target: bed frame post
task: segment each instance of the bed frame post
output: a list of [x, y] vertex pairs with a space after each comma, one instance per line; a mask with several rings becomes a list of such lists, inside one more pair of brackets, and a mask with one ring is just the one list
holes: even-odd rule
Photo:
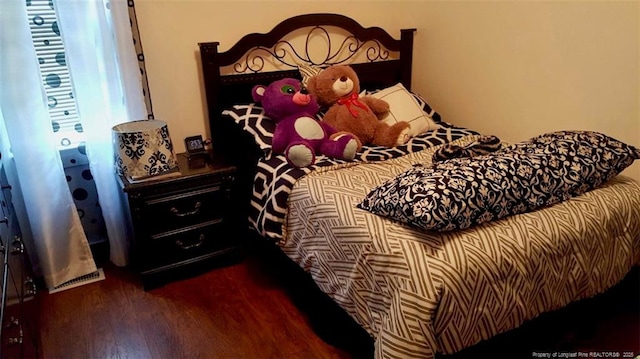
[[[216, 121], [213, 120], [218, 117], [220, 110], [218, 102], [219, 93], [218, 92], [221, 82], [221, 77], [218, 56], [219, 58], [218, 46], [220, 42], [208, 42], [204, 43], [199, 43], [202, 66], [203, 78], [205, 86], [205, 92], [210, 126], [216, 126]], [[210, 129], [212, 139], [215, 135], [215, 129], [212, 127]]]
[[401, 42], [400, 57], [402, 73], [401, 72], [402, 81], [403, 85], [409, 90], [411, 90], [412, 74], [413, 45], [413, 39], [416, 29], [401, 29]]

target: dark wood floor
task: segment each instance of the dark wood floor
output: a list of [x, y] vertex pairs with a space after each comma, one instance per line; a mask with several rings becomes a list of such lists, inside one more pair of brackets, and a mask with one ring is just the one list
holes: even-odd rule
[[[251, 254], [241, 263], [210, 271], [196, 277], [181, 280], [144, 292], [136, 276], [126, 269], [105, 265], [106, 280], [71, 289], [51, 295], [42, 292], [37, 298], [41, 314], [41, 352], [43, 358], [349, 358], [371, 356], [370, 341], [362, 331], [356, 329], [346, 320], [337, 327], [329, 325], [334, 319], [316, 309], [324, 304], [310, 302], [287, 284], [288, 272]], [[640, 277], [636, 270], [620, 284], [604, 295], [572, 305], [562, 312], [547, 314], [515, 330], [462, 352], [455, 358], [506, 357], [532, 358], [531, 351], [582, 351], [595, 350], [640, 352]]]

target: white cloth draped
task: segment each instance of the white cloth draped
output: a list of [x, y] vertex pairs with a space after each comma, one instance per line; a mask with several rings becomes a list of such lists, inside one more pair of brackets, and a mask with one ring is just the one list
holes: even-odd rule
[[[9, 164], [9, 181], [22, 191], [21, 197], [25, 200], [15, 204], [24, 232], [33, 234], [31, 241], [37, 252], [36, 267], [41, 272], [49, 289], [97, 270], [66, 180], [59, 152], [54, 139], [36, 56], [32, 42], [24, 0], [0, 0], [0, 128], [4, 162]], [[66, 60], [71, 73], [78, 110], [86, 137], [86, 148], [107, 230], [111, 250], [110, 259], [114, 264], [122, 266], [128, 264], [129, 242], [132, 233], [126, 206], [114, 172], [111, 127], [119, 123], [146, 118], [140, 75], [132, 40], [126, 0], [113, 0], [109, 3], [98, 0], [54, 0], [59, 19], [59, 26], [66, 50]]]
[[67, 61], [73, 80], [78, 109], [86, 136], [87, 152], [109, 238], [110, 250], [110, 260], [119, 267], [128, 264], [129, 240], [132, 235], [126, 203], [114, 172], [114, 151], [111, 134], [111, 128], [118, 123], [146, 119], [147, 115], [142, 92], [141, 79], [131, 32], [126, 0], [117, 0], [107, 3], [100, 0], [85, 1], [69, 0], [57, 0], [56, 4], [60, 23], [59, 27], [64, 41], [67, 54]]
[[2, 115], [3, 149], [3, 160], [9, 168], [15, 168], [15, 172], [9, 171], [9, 180], [14, 188], [21, 188], [24, 203], [14, 203], [22, 227], [29, 226], [31, 231], [24, 231], [33, 235], [32, 243], [37, 253], [37, 264], [49, 288], [53, 288], [65, 282], [97, 270], [66, 180], [59, 152], [55, 144], [34, 48], [32, 43], [24, 0], [1, 0], [0, 21], [0, 107]]

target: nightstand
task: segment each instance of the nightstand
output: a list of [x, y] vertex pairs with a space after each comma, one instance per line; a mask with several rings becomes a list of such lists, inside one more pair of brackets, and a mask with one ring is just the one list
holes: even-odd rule
[[179, 173], [145, 181], [134, 181], [120, 176], [121, 185], [128, 200], [135, 236], [132, 251], [132, 264], [140, 274], [144, 289], [148, 290], [174, 280], [198, 274], [210, 269], [217, 265], [226, 264], [238, 259], [240, 242], [234, 234], [237, 221], [234, 214], [231, 198], [231, 189], [234, 179], [236, 169], [210, 151], [203, 156], [189, 156], [183, 153], [177, 155]]

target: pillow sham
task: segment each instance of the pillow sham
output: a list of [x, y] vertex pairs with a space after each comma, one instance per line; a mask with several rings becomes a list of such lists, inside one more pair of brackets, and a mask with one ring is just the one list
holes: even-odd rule
[[421, 107], [424, 112], [437, 124], [441, 122], [442, 122], [442, 120], [440, 114], [435, 111], [426, 101], [422, 96], [417, 93], [409, 91], [413, 97], [418, 103]]
[[[255, 103], [249, 103], [251, 104], [235, 105], [221, 112], [224, 115], [229, 117], [245, 131], [252, 136], [256, 144], [266, 155], [271, 151], [274, 131], [275, 133], [276, 123], [267, 116], [261, 106]], [[324, 113], [320, 111], [316, 116], [317, 120], [321, 120]]]
[[466, 228], [508, 216], [531, 211], [572, 198], [600, 186], [640, 158], [640, 150], [600, 133], [587, 131], [563, 131], [544, 134], [526, 141], [505, 147], [493, 153], [473, 157], [455, 158], [436, 163], [431, 167], [418, 165], [373, 189], [357, 206], [373, 213], [426, 230], [445, 231]]
[[222, 114], [230, 117], [237, 124], [241, 126], [243, 130], [252, 135], [256, 144], [262, 150], [267, 153], [271, 150], [273, 137], [276, 125], [270, 118], [266, 116], [262, 107], [256, 104], [248, 104], [244, 105], [235, 105], [232, 107], [223, 111]]
[[297, 65], [297, 67], [302, 79], [301, 81], [304, 86], [306, 87], [310, 78], [316, 75], [321, 71], [324, 69], [322, 67], [306, 63], [301, 63]]
[[382, 121], [391, 125], [400, 122], [407, 122], [411, 125], [409, 135], [413, 137], [424, 132], [434, 130], [440, 127], [423, 109], [423, 105], [418, 102], [412, 93], [411, 93], [400, 83], [395, 85], [369, 94], [372, 97], [384, 100], [389, 104], [390, 112]]

